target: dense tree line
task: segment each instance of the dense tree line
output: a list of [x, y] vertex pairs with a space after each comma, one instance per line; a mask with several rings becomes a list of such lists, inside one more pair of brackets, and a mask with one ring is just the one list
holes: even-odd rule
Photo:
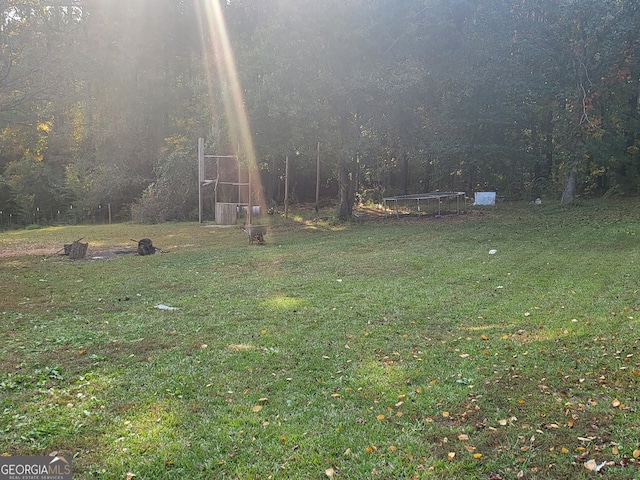
[[[105, 220], [107, 204], [116, 218], [130, 219], [132, 211], [145, 221], [196, 218], [198, 205], [197, 138], [206, 137], [208, 153], [236, 153], [258, 172], [266, 202], [283, 202], [284, 157], [290, 157], [291, 201], [313, 201], [315, 194], [317, 145], [321, 153], [321, 194], [338, 205], [338, 216], [348, 219], [356, 192], [369, 201], [385, 195], [434, 191], [473, 191], [491, 189], [508, 198], [531, 199], [542, 196], [568, 204], [578, 195], [638, 195], [640, 183], [640, 7], [635, 0], [301, 0], [87, 0], [0, 0], [0, 220], [5, 223]], [[250, 136], [242, 134], [245, 116]]]

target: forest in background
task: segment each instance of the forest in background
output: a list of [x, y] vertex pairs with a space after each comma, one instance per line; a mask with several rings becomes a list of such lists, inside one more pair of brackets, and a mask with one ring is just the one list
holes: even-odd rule
[[[241, 161], [252, 148], [266, 206], [283, 202], [285, 158], [290, 157], [290, 202], [311, 202], [315, 200], [317, 147], [320, 142], [322, 200], [336, 205], [338, 218], [349, 218], [356, 194], [365, 201], [379, 201], [381, 196], [438, 191], [495, 191], [504, 198], [572, 203], [577, 195], [638, 196], [640, 189], [640, 5], [634, 0], [235, 0], [4, 0], [0, 4], [0, 225], [66, 222], [104, 222], [108, 204], [115, 220], [130, 220], [137, 211], [141, 221], [194, 220], [198, 215], [197, 140], [204, 136], [208, 154], [239, 154]], [[242, 112], [248, 120], [251, 148], [239, 133], [238, 118], [230, 112]], [[219, 8], [225, 22], [211, 16]]]

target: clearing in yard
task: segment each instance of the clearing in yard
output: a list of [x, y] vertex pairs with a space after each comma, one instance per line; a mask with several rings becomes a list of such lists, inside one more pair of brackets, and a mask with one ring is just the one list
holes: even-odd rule
[[[507, 203], [487, 208], [472, 207], [454, 218], [383, 218], [363, 214], [350, 224], [334, 224], [310, 212], [272, 218], [265, 245], [250, 245], [240, 228], [209, 228], [196, 224], [73, 226], [2, 232], [0, 243], [0, 455], [46, 455], [53, 452], [73, 457], [74, 479], [272, 478], [497, 479], [604, 478], [631, 479], [639, 477], [640, 319], [638, 245], [640, 230], [638, 202], [592, 201], [567, 209], [549, 205]], [[78, 237], [89, 243], [87, 258], [73, 261], [55, 252]], [[165, 252], [147, 256], [116, 254], [134, 250], [136, 238], [149, 238]]]

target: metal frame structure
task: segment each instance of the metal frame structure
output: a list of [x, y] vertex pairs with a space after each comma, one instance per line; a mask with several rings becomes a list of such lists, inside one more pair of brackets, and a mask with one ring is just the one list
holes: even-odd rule
[[[242, 188], [245, 187], [249, 190], [247, 196], [250, 197], [250, 182], [240, 182], [240, 166], [238, 160], [238, 155], [217, 155], [205, 154], [204, 149], [204, 138], [198, 138], [198, 164], [199, 168], [198, 172], [199, 180], [199, 223], [203, 222], [203, 187], [214, 184], [214, 202], [218, 204], [218, 185], [230, 185], [237, 186], [238, 190], [237, 195], [238, 202], [232, 202], [239, 206], [248, 206], [250, 202], [241, 202], [242, 196]], [[230, 181], [226, 178], [220, 179], [220, 159], [234, 159], [238, 165], [238, 181]], [[206, 179], [205, 159], [215, 159], [216, 163], [216, 175], [214, 179]]]
[[442, 200], [456, 198], [456, 212], [460, 214], [460, 204], [462, 199], [464, 203], [464, 208], [466, 209], [466, 192], [435, 192], [429, 193], [403, 195], [383, 198], [383, 206], [386, 219], [388, 215], [388, 209], [391, 209], [399, 219], [398, 203], [403, 203], [416, 202], [418, 213], [419, 216], [421, 209], [420, 201], [425, 202], [428, 210], [429, 205], [432, 200], [437, 202], [438, 208], [437, 215], [441, 215], [441, 208]]

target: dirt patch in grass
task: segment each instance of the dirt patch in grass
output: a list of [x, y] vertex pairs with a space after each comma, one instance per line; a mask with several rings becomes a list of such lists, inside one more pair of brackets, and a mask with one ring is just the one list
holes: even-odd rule
[[[5, 258], [21, 256], [37, 256], [61, 258], [65, 258], [64, 250], [56, 247], [40, 247], [25, 245], [27, 246], [17, 246], [0, 249], [0, 258]], [[115, 258], [122, 255], [137, 255], [136, 248], [116, 247], [94, 250], [89, 247], [85, 259], [90, 260], [107, 260]]]
[[124, 255], [139, 255], [135, 249], [123, 249], [121, 246], [120, 248], [116, 248], [97, 251], [93, 251], [89, 250], [86, 257], [87, 260], [108, 260]]
[[8, 257], [21, 256], [40, 256], [55, 255], [57, 251], [54, 247], [45, 248], [29, 246], [22, 246], [18, 247], [4, 248], [0, 251], [0, 258]]

